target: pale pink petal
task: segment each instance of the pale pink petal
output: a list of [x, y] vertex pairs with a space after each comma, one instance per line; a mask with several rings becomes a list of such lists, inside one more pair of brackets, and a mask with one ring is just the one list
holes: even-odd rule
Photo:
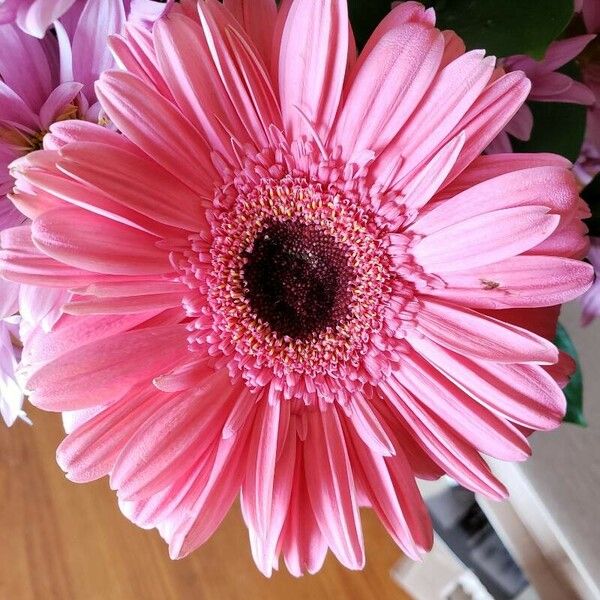
[[350, 461], [343, 435], [340, 419], [334, 407], [328, 407], [324, 412], [314, 411], [309, 415], [308, 435], [304, 449], [304, 455], [307, 485], [310, 499], [319, 526], [330, 547], [342, 564], [351, 569], [361, 569], [364, 564], [364, 545]]
[[302, 113], [307, 117], [322, 141], [327, 140], [338, 110], [343, 88], [347, 64], [349, 40], [348, 10], [346, 0], [324, 0], [316, 4], [310, 0], [297, 0], [292, 5], [286, 20], [282, 36], [279, 60], [279, 87], [284, 124], [290, 139], [297, 139], [304, 135], [310, 139], [311, 133], [302, 117]]
[[[143, 379], [155, 376], [186, 355], [187, 347], [184, 326], [168, 326], [127, 332], [89, 343], [81, 347], [63, 354], [60, 358], [37, 370], [27, 381], [27, 389], [31, 391], [30, 399], [33, 404], [52, 411], [70, 410], [111, 403], [122, 397], [134, 385]], [[138, 360], [142, 351], [147, 358], [143, 361]]]
[[107, 44], [107, 39], [109, 35], [120, 32], [125, 22], [125, 12], [123, 0], [86, 0], [74, 33], [72, 43], [73, 65], [73, 78], [84, 86], [84, 92], [87, 98], [94, 98], [94, 83], [99, 77], [102, 72], [112, 67], [114, 62]]
[[558, 215], [548, 214], [549, 208], [542, 206], [528, 206], [503, 209], [472, 217], [454, 225], [449, 226], [428, 235], [417, 243], [413, 250], [414, 256], [424, 268], [430, 272], [441, 273], [459, 271], [493, 263], [515, 256], [530, 249], [545, 240], [556, 228], [560, 220]]
[[272, 47], [272, 43], [277, 15], [277, 5], [275, 0], [224, 0], [224, 6], [235, 16], [238, 21], [244, 28], [258, 50], [265, 64], [270, 66]]
[[411, 345], [437, 368], [478, 401], [518, 424], [535, 429], [545, 430], [557, 428], [563, 420], [566, 404], [565, 398], [561, 389], [542, 367], [535, 365], [504, 365], [486, 361], [472, 360], [460, 354], [452, 352], [425, 338], [414, 337], [411, 341]]
[[167, 273], [173, 270], [166, 252], [155, 247], [155, 237], [76, 208], [63, 208], [50, 211], [34, 221], [32, 228], [32, 238], [36, 246], [46, 254], [68, 265], [93, 272], [120, 275], [145, 275]]
[[18, 11], [17, 22], [23, 30], [31, 35], [41, 39], [45, 35], [46, 31], [54, 21], [63, 15], [74, 4], [75, 0], [56, 0], [52, 2], [48, 2], [48, 0], [33, 0], [28, 6], [24, 1]]
[[[498, 309], [516, 307], [529, 307], [550, 306], [565, 303], [579, 296], [589, 288], [593, 271], [591, 265], [579, 261], [558, 256], [530, 256], [514, 256], [500, 262], [473, 269], [456, 271], [442, 275], [446, 287], [433, 290], [432, 294], [472, 308]], [[539, 285], [542, 280], [544, 285]]]
[[365, 150], [382, 151], [415, 111], [433, 81], [440, 64], [444, 45], [443, 39], [439, 31], [419, 23], [398, 22], [398, 10], [394, 10], [380, 24], [372, 39], [378, 39], [364, 49], [355, 65], [351, 85], [335, 127], [332, 145], [341, 145], [346, 159]]
[[[475, 358], [503, 363], [523, 363], [554, 364], [558, 359], [558, 351], [553, 344], [541, 337], [527, 330], [484, 315], [468, 309], [440, 301], [441, 300], [422, 300], [422, 309], [419, 315], [419, 330], [428, 338], [453, 351]], [[489, 340], [495, 340], [492, 345]], [[408, 338], [412, 339], [413, 333]]]
[[[203, 194], [209, 194], [210, 185], [215, 177], [209, 158], [209, 150], [204, 140], [185, 118], [165, 99], [134, 76], [124, 72], [105, 72], [96, 85], [97, 95], [112, 122], [135, 143], [141, 147], [167, 170], [193, 189]], [[194, 156], [194, 161], [181, 160], [189, 153]]]

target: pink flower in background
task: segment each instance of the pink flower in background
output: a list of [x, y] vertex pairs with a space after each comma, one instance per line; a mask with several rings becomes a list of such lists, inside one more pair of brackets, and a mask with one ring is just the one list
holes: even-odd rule
[[0, 0], [0, 23], [17, 23], [20, 28], [28, 34], [42, 39], [53, 21], [60, 18], [76, 3], [82, 4], [83, 0]]
[[[600, 315], [600, 278], [596, 277], [593, 285], [582, 298], [582, 325], [588, 325], [596, 318]], [[600, 271], [600, 238], [591, 238], [590, 250], [587, 258], [593, 266], [597, 275]]]
[[[567, 39], [556, 41], [550, 44], [543, 59], [539, 62], [526, 55], [515, 55], [502, 60], [502, 66], [506, 72], [523, 71], [531, 81], [531, 90], [528, 100], [542, 102], [556, 102], [580, 104], [590, 106], [594, 104], [595, 98], [593, 91], [586, 85], [556, 71], [582, 53], [585, 47], [594, 39], [596, 35], [582, 35]], [[512, 147], [509, 135], [523, 141], [529, 140], [533, 126], [533, 115], [528, 105], [524, 104], [508, 124], [505, 129], [493, 142], [488, 149], [489, 153], [512, 152]]]
[[600, 33], [600, 3], [596, 0], [575, 0], [575, 11], [582, 14], [585, 25], [588, 32], [596, 33]]
[[[583, 80], [593, 93], [595, 100], [593, 105], [588, 108], [586, 134], [581, 154], [575, 166], [575, 171], [583, 185], [587, 185], [593, 177], [600, 173], [600, 43], [597, 38], [585, 54], [589, 56], [583, 56], [580, 62], [582, 71]], [[583, 12], [584, 23], [588, 32], [596, 34], [600, 33], [600, 3], [593, 0], [579, 3], [578, 10]]]
[[24, 397], [22, 388], [17, 379], [16, 373], [20, 356], [20, 349], [16, 341], [18, 339], [19, 317], [15, 315], [7, 318], [0, 318], [0, 415], [8, 427], [13, 425], [18, 418], [27, 419], [26, 415], [22, 408]]
[[494, 60], [478, 50], [467, 53], [454, 35], [436, 30], [434, 12], [414, 2], [402, 3], [385, 18], [357, 59], [344, 0], [286, 2], [278, 13], [274, 0], [258, 0], [250, 12], [241, 0], [178, 3], [151, 31], [132, 26], [110, 43], [125, 71], [104, 73], [96, 89], [104, 112], [121, 133], [75, 120], [52, 125], [43, 151], [28, 154], [13, 164], [18, 208], [34, 222], [2, 232], [2, 274], [15, 282], [57, 286], [73, 293], [52, 332], [28, 335], [23, 352], [32, 402], [43, 409], [64, 412], [69, 434], [58, 449], [58, 461], [72, 481], [86, 482], [108, 475], [124, 513], [139, 526], [159, 529], [175, 559], [192, 552], [213, 533], [239, 494], [256, 564], [268, 576], [282, 556], [293, 575], [318, 571], [329, 548], [348, 568], [362, 568], [365, 559], [359, 507], [371, 505], [403, 552], [416, 559], [432, 545], [431, 525], [414, 477], [435, 478], [445, 472], [466, 487], [499, 500], [507, 494], [480, 455], [520, 462], [531, 453], [525, 433], [558, 427], [565, 412], [564, 386], [573, 363], [552, 345], [559, 305], [589, 289], [593, 269], [580, 260], [587, 252], [585, 208], [566, 160], [552, 155], [480, 155], [522, 105], [531, 87], [521, 72], [494, 77]]
[[[41, 147], [43, 136], [53, 122], [74, 118], [98, 121], [100, 107], [96, 99], [93, 84], [103, 70], [115, 65], [105, 41], [108, 35], [120, 31], [124, 25], [125, 17], [122, 0], [89, 0], [86, 4], [78, 2], [65, 17], [65, 26], [60, 22], [55, 23], [57, 36], [49, 35], [41, 41], [29, 36], [14, 25], [0, 25], [0, 230], [24, 223], [24, 217], [7, 198], [14, 182], [7, 167], [12, 161]], [[21, 289], [16, 284], [0, 280], [0, 319], [9, 318], [13, 343], [20, 339], [15, 333], [14, 315], [19, 311], [28, 317], [21, 320], [21, 326], [33, 331], [39, 326], [46, 331], [58, 317], [60, 306], [65, 300], [65, 291], [45, 288]], [[22, 404], [22, 393], [16, 394], [16, 380], [13, 376], [13, 365], [18, 359], [16, 351], [9, 353], [8, 325], [2, 320], [3, 347], [7, 353], [0, 366], [0, 378], [5, 377], [4, 384], [0, 384], [0, 397], [6, 422], [11, 424]], [[22, 201], [22, 194], [15, 202]]]

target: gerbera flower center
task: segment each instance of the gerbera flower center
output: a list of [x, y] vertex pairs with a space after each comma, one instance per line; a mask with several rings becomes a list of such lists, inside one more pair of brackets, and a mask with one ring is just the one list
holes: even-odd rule
[[292, 221], [288, 222], [275, 222], [263, 229], [254, 242], [252, 250], [245, 255], [246, 263], [242, 271], [247, 287], [247, 296], [252, 308], [259, 318], [268, 323], [272, 330], [281, 336], [287, 336], [294, 339], [304, 339], [328, 327], [333, 327], [346, 316], [350, 297], [348, 286], [353, 271], [348, 264], [348, 259], [345, 249], [336, 242], [333, 237], [320, 231], [314, 226]]
[[[306, 404], [335, 400], [343, 404], [366, 385], [375, 384], [384, 376], [388, 363], [399, 360], [397, 351], [388, 351], [388, 339], [402, 339], [418, 307], [414, 301], [415, 287], [427, 287], [428, 280], [410, 257], [411, 236], [389, 233], [388, 222], [378, 216], [364, 181], [332, 160], [323, 162], [315, 176], [290, 172], [285, 148], [277, 156], [268, 151], [248, 158], [239, 172], [224, 172], [225, 185], [217, 189], [207, 216], [211, 231], [190, 236], [187, 248], [178, 247], [173, 256], [181, 280], [191, 288], [183, 303], [190, 321], [189, 348], [219, 366], [227, 366], [233, 379], [241, 376], [252, 390], [261, 390], [273, 381], [286, 399], [300, 399]], [[312, 152], [311, 148], [303, 145], [303, 151]], [[329, 181], [318, 181], [324, 174]]]

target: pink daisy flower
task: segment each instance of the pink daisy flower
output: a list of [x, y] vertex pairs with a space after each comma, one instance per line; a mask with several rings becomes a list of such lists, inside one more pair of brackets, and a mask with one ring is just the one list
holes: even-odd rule
[[371, 506], [405, 554], [417, 558], [432, 546], [431, 522], [414, 480], [447, 473], [464, 486], [500, 500], [507, 494], [480, 454], [510, 461], [527, 459], [529, 431], [557, 428], [566, 410], [562, 390], [573, 364], [552, 345], [559, 305], [587, 290], [593, 270], [580, 260], [589, 247], [581, 217], [588, 215], [566, 160], [552, 155], [480, 155], [525, 101], [531, 85], [520, 71], [494, 78], [494, 60], [478, 50], [466, 53], [455, 35], [435, 29], [435, 13], [411, 1], [391, 11], [357, 58], [344, 0], [275, 2], [209, 1], [179, 3], [150, 31], [133, 27], [110, 43], [125, 71], [104, 73], [96, 89], [103, 109], [121, 133], [81, 121], [53, 124], [42, 151], [29, 154], [12, 164], [17, 183], [14, 201], [33, 223], [2, 232], [2, 273], [12, 281], [61, 286], [74, 292], [52, 332], [30, 336], [23, 351], [32, 403], [64, 414], [69, 434], [58, 449], [58, 461], [72, 481], [85, 482], [109, 475], [124, 514], [141, 527], [159, 529], [175, 559], [187, 555], [211, 536], [239, 494], [256, 564], [268, 576], [282, 557], [293, 575], [319, 570], [329, 548], [348, 568], [362, 568], [364, 553], [359, 507]]
[[[583, 80], [594, 95], [594, 103], [589, 109], [587, 115], [586, 135], [580, 156], [575, 166], [575, 171], [583, 185], [587, 185], [600, 171], [600, 42], [596, 36], [595, 40], [586, 50], [580, 61], [582, 70]], [[582, 3], [584, 22], [588, 32], [596, 34], [600, 33], [600, 3], [593, 2]]]
[[[523, 71], [531, 81], [531, 89], [528, 100], [542, 102], [556, 102], [580, 104], [590, 106], [595, 103], [595, 97], [593, 91], [585, 84], [577, 81], [557, 70], [578, 56], [595, 37], [595, 35], [583, 35], [557, 41], [550, 44], [543, 59], [539, 62], [526, 55], [515, 55], [502, 60], [502, 66], [506, 72]], [[523, 104], [501, 134], [495, 139], [488, 149], [490, 153], [512, 152], [512, 147], [509, 135], [519, 140], [526, 141], [530, 139], [533, 126], [533, 115], [527, 104]]]
[[0, 23], [17, 23], [20, 28], [28, 34], [39, 38], [43, 38], [49, 26], [57, 19], [61, 18], [73, 5], [77, 3], [81, 4], [84, 0], [0, 0]]
[[600, 3], [596, 0], [574, 0], [575, 11], [581, 13], [582, 13], [583, 18], [587, 31], [595, 33], [600, 32]]
[[[582, 298], [582, 314], [581, 321], [584, 326], [588, 325], [596, 318], [600, 315], [600, 280], [597, 276], [592, 286], [585, 294]], [[587, 258], [593, 266], [596, 273], [600, 272], [600, 238], [591, 238], [591, 243], [589, 253]]]
[[[0, 0], [0, 24], [15, 23], [26, 33], [40, 39], [44, 37], [48, 29], [55, 21], [64, 17], [68, 20], [75, 20], [88, 3], [96, 6], [106, 5], [105, 10], [113, 4], [112, 0], [103, 0], [99, 2], [95, 0]], [[127, 14], [131, 14], [132, 20], [151, 22], [160, 16], [165, 9], [165, 4], [150, 0], [121, 0], [118, 4], [123, 4]], [[173, 0], [169, 0], [168, 4], [172, 4]], [[98, 33], [102, 33], [101, 27]], [[92, 61], [95, 56], [91, 55]]]

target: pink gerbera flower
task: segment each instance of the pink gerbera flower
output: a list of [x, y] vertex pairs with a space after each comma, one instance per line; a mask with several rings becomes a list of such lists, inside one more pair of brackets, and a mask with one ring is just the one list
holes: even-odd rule
[[250, 11], [242, 0], [206, 1], [177, 4], [150, 32], [134, 28], [111, 44], [125, 71], [104, 73], [96, 90], [103, 109], [121, 133], [84, 122], [54, 124], [42, 150], [14, 162], [15, 202], [34, 223], [2, 233], [3, 274], [14, 281], [63, 286], [75, 292], [52, 333], [30, 336], [24, 350], [31, 401], [46, 410], [65, 412], [69, 434], [58, 450], [58, 461], [73, 481], [89, 481], [108, 474], [125, 514], [141, 527], [157, 527], [175, 558], [187, 555], [211, 535], [239, 494], [257, 566], [269, 575], [282, 554], [293, 575], [319, 570], [328, 548], [349, 568], [362, 568], [365, 556], [358, 507], [371, 506], [404, 552], [414, 558], [432, 546], [431, 525], [414, 477], [435, 478], [445, 471], [464, 486], [498, 500], [507, 494], [479, 453], [511, 461], [528, 457], [527, 432], [558, 427], [566, 409], [561, 389], [572, 366], [551, 343], [560, 304], [586, 291], [592, 280], [591, 267], [581, 261], [588, 245], [581, 217], [587, 214], [566, 160], [552, 155], [479, 156], [527, 98], [530, 85], [521, 72], [494, 78], [494, 60], [478, 50], [466, 53], [455, 36], [435, 29], [433, 11], [413, 2], [402, 3], [381, 23], [357, 59], [344, 0], [275, 2], [259, 0]]

